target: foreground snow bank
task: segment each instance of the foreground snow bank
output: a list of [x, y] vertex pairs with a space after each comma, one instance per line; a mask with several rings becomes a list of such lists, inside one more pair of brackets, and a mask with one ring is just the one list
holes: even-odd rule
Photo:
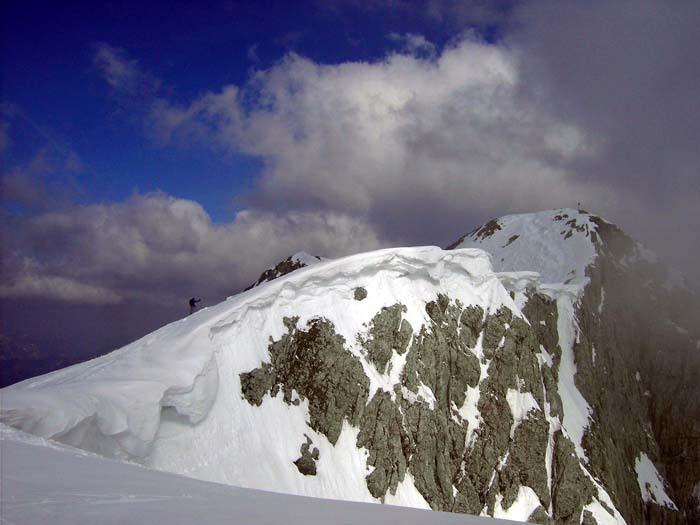
[[215, 484], [146, 469], [135, 465], [109, 460], [72, 448], [53, 445], [43, 440], [3, 427], [0, 437], [2, 457], [0, 505], [3, 523], [23, 524], [52, 523], [57, 525], [151, 523], [166, 523], [174, 525], [204, 522], [211, 524], [259, 524], [318, 525], [330, 523], [352, 525], [375, 523], [400, 523], [408, 525], [430, 522], [439, 525], [459, 524], [468, 525], [506, 525], [510, 522], [502, 520], [396, 507], [299, 497]]

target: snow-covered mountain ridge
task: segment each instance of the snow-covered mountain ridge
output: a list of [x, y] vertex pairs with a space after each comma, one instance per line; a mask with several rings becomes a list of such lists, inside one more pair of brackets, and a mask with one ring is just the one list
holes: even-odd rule
[[[3, 389], [1, 420], [18, 428], [111, 457], [132, 459], [154, 468], [233, 485], [329, 498], [382, 502], [545, 523], [635, 523], [683, 520], [692, 504], [694, 470], [684, 483], [683, 471], [663, 460], [673, 446], [675, 424], [662, 418], [687, 418], [672, 403], [674, 392], [665, 381], [655, 382], [654, 369], [674, 370], [688, 361], [686, 352], [668, 352], [660, 364], [658, 349], [695, 344], [693, 331], [678, 332], [684, 325], [667, 305], [671, 293], [654, 279], [653, 264], [642, 248], [611, 223], [578, 210], [556, 210], [494, 220], [454, 243], [461, 249], [443, 251], [434, 247], [389, 249], [303, 266], [157, 331], [109, 355]], [[692, 388], [693, 368], [686, 366], [687, 377], [674, 383]], [[661, 329], [646, 321], [649, 308], [656, 312]]]
[[[568, 283], [567, 288], [578, 297], [572, 304], [572, 320], [576, 333], [571, 355], [564, 351], [559, 371], [559, 390], [575, 388], [573, 398], [589, 413], [589, 421], [583, 429], [580, 442], [592, 471], [602, 480], [625, 517], [631, 523], [696, 523], [700, 518], [700, 439], [700, 324], [700, 297], [664, 265], [664, 261], [610, 222], [581, 210], [559, 209], [535, 213], [506, 216], [490, 221], [459, 239], [451, 247], [477, 247], [489, 251], [496, 271], [528, 270], [538, 272], [543, 283]], [[533, 281], [529, 289], [546, 295], [552, 286]], [[570, 371], [568, 380], [562, 381], [561, 370]], [[663, 494], [653, 492], [652, 487], [665, 487]], [[564, 406], [564, 417], [576, 412]], [[675, 509], [677, 504], [680, 511], [669, 514], [666, 509]]]
[[314, 256], [302, 251], [294, 254], [281, 261], [274, 266], [262, 272], [257, 281], [245, 289], [245, 291], [288, 274], [298, 269], [316, 264], [327, 259], [318, 256]]

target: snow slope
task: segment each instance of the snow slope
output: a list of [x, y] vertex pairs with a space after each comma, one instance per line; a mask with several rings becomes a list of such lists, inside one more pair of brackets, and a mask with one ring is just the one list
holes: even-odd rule
[[[400, 302], [406, 306], [404, 316], [415, 328], [428, 320], [424, 305], [442, 293], [491, 313], [503, 305], [518, 313], [517, 307], [492, 270], [487, 254], [479, 250], [444, 251], [433, 247], [382, 250], [315, 264], [250, 290], [165, 327], [121, 349], [97, 359], [19, 383], [3, 390], [0, 417], [4, 422], [28, 432], [108, 456], [133, 460], [148, 466], [209, 481], [302, 495], [375, 502], [366, 485], [367, 452], [355, 445], [358, 430], [345, 423], [336, 446], [308, 427], [308, 401], [289, 406], [279, 395], [254, 408], [241, 397], [240, 373], [250, 371], [269, 359], [267, 347], [270, 337], [278, 339], [286, 330], [282, 320], [286, 316], [299, 316], [298, 327], [320, 313], [330, 321], [362, 364], [374, 390], [391, 387], [398, 375], [381, 375], [361, 352], [355, 339], [358, 327], [369, 322], [378, 309]], [[320, 450], [317, 476], [302, 476], [288, 465], [299, 457], [299, 447], [306, 434]], [[394, 496], [387, 496], [386, 503], [428, 508], [408, 474]], [[368, 289], [368, 297], [359, 302], [352, 297], [355, 287]]]
[[591, 219], [591, 215], [580, 210], [565, 208], [525, 214], [510, 215], [494, 220], [471, 232], [457, 241], [451, 248], [480, 248], [491, 254], [494, 268], [496, 272], [534, 271], [540, 274], [541, 283], [586, 284], [585, 268], [594, 261], [596, 255], [595, 244], [598, 238], [597, 225]]
[[[557, 333], [561, 356], [558, 370], [557, 387], [563, 409], [562, 426], [575, 445], [576, 454], [585, 465], [592, 465], [583, 447], [584, 436], [591, 425], [595, 413], [578, 387], [578, 369], [586, 366], [605, 372], [605, 363], [596, 365], [596, 346], [591, 346], [591, 363], [577, 363], [574, 347], [590, 336], [606, 313], [606, 298], [605, 279], [610, 277], [591, 271], [607, 264], [642, 277], [629, 281], [640, 288], [649, 287], [650, 277], [657, 278], [666, 272], [662, 262], [655, 254], [627, 236], [617, 227], [601, 218], [581, 210], [567, 208], [506, 216], [490, 221], [459, 239], [450, 248], [481, 248], [491, 255], [493, 266], [503, 284], [514, 296], [515, 303], [522, 308], [528, 301], [527, 292], [536, 291], [557, 301]], [[665, 491], [665, 481], [644, 452], [640, 451], [635, 464], [642, 499], [677, 511], [676, 506]], [[587, 319], [589, 332], [584, 334], [579, 325], [579, 313], [592, 275], [598, 275], [586, 300], [595, 304], [596, 317]], [[602, 524], [608, 517], [594, 503], [586, 507]], [[671, 283], [668, 274], [663, 283], [667, 289], [683, 283]], [[550, 361], [551, 357], [543, 350], [541, 361]], [[590, 368], [585, 371], [590, 382], [592, 375]], [[602, 425], [609, 425], [610, 421], [597, 421]], [[646, 440], [648, 431], [642, 428]], [[637, 371], [637, 383], [641, 379]]]
[[651, 501], [675, 510], [678, 508], [665, 491], [665, 481], [656, 468], [654, 464], [643, 451], [635, 461], [635, 470], [637, 474], [641, 494], [644, 501]]
[[438, 525], [460, 524], [467, 525], [506, 525], [511, 522], [495, 519], [395, 507], [299, 497], [209, 483], [143, 468], [136, 465], [110, 460], [68, 447], [57, 445], [2, 426], [0, 448], [2, 455], [0, 506], [0, 520], [3, 524], [26, 525], [49, 523], [60, 525], [149, 523], [165, 523], [172, 525], [199, 523], [235, 525], [239, 524], [276, 525], [280, 523], [291, 525], [363, 525], [373, 523], [399, 523], [410, 525], [429, 522]]

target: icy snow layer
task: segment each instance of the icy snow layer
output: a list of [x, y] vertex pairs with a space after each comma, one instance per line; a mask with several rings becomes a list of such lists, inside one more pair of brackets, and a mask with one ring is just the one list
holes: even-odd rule
[[[445, 251], [435, 247], [385, 249], [316, 264], [250, 290], [165, 327], [121, 349], [100, 358], [14, 385], [2, 391], [1, 420], [26, 431], [109, 456], [133, 459], [154, 468], [233, 485], [328, 498], [374, 501], [365, 483], [367, 451], [356, 448], [357, 429], [345, 423], [335, 447], [324, 436], [309, 429], [308, 400], [296, 406], [284, 403], [280, 395], [255, 408], [242, 398], [239, 374], [254, 369], [268, 359], [269, 338], [278, 339], [286, 330], [282, 321], [285, 316], [299, 316], [299, 326], [318, 314], [328, 318], [346, 341], [346, 346], [360, 359], [371, 382], [371, 390], [381, 387], [390, 392], [399, 374], [382, 375], [362, 356], [355, 340], [357, 330], [382, 308], [400, 302], [407, 307], [404, 317], [415, 329], [428, 321], [424, 304], [443, 292], [467, 305], [477, 305], [493, 313], [503, 304], [518, 314], [516, 306], [493, 272], [487, 253], [472, 249]], [[290, 464], [298, 458], [306, 434], [320, 451], [317, 476], [303, 476]], [[391, 503], [425, 508], [429, 507], [413, 485], [411, 476], [405, 477]], [[362, 286], [369, 294], [363, 301], [354, 300], [354, 288]]]
[[491, 222], [461, 239], [455, 248], [480, 248], [492, 254], [494, 270], [498, 272], [529, 271], [539, 272], [542, 283], [586, 283], [585, 269], [595, 259], [596, 253], [592, 234], [597, 234], [597, 225], [590, 220], [591, 216], [587, 213], [568, 208], [533, 213], [505, 216]]
[[2, 524], [29, 524], [50, 523], [58, 525], [153, 523], [163, 523], [171, 525], [190, 525], [194, 523], [220, 524], [293, 525], [362, 525], [374, 523], [417, 525], [429, 522], [438, 525], [458, 524], [469, 525], [506, 525], [511, 522], [496, 519], [394, 507], [292, 496], [209, 483], [142, 468], [138, 466], [109, 460], [72, 448], [53, 445], [41, 439], [3, 427], [0, 442], [3, 463], [0, 469]]
[[653, 502], [659, 505], [665, 506], [674, 510], [679, 510], [667, 494], [664, 487], [664, 481], [662, 477], [658, 472], [655, 466], [645, 453], [641, 452], [635, 461], [635, 468], [642, 497], [645, 502]]

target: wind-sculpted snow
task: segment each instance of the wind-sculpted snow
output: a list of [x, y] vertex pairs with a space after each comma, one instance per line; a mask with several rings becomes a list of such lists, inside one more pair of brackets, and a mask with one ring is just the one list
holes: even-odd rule
[[[215, 355], [206, 347], [206, 331], [188, 319], [156, 332], [122, 349], [97, 359], [17, 384], [2, 390], [2, 421], [28, 432], [108, 456], [136, 459], [147, 457], [159, 429], [161, 414], [168, 409], [190, 424], [197, 424], [205, 418], [216, 398], [219, 384], [219, 372]], [[167, 354], [159, 349], [170, 349]]]
[[[355, 337], [380, 310], [401, 303], [405, 308], [400, 317], [410, 326], [422, 326], [429, 318], [424, 306], [442, 293], [489, 311], [505, 305], [515, 310], [515, 305], [492, 272], [487, 254], [476, 249], [446, 252], [434, 247], [383, 250], [315, 264], [195, 313], [106, 356], [3, 389], [1, 420], [27, 431], [109, 456], [133, 459], [156, 468], [220, 482], [300, 494], [366, 501], [374, 500], [366, 485], [367, 453], [355, 445], [359, 428], [344, 420], [331, 440], [324, 434], [309, 427], [309, 399], [288, 406], [281, 394], [265, 400], [259, 408], [251, 405], [242, 397], [239, 376], [269, 361], [268, 343], [286, 333], [284, 318], [298, 317], [298, 327], [322, 314], [333, 325], [335, 333], [344, 338], [368, 381], [368, 399], [381, 389], [393, 392], [406, 357], [394, 353], [385, 370], [379, 371]], [[319, 451], [318, 476], [302, 476], [294, 464], [307, 436]], [[408, 476], [387, 502], [428, 507]], [[354, 299], [358, 288], [367, 291], [362, 301]]]

